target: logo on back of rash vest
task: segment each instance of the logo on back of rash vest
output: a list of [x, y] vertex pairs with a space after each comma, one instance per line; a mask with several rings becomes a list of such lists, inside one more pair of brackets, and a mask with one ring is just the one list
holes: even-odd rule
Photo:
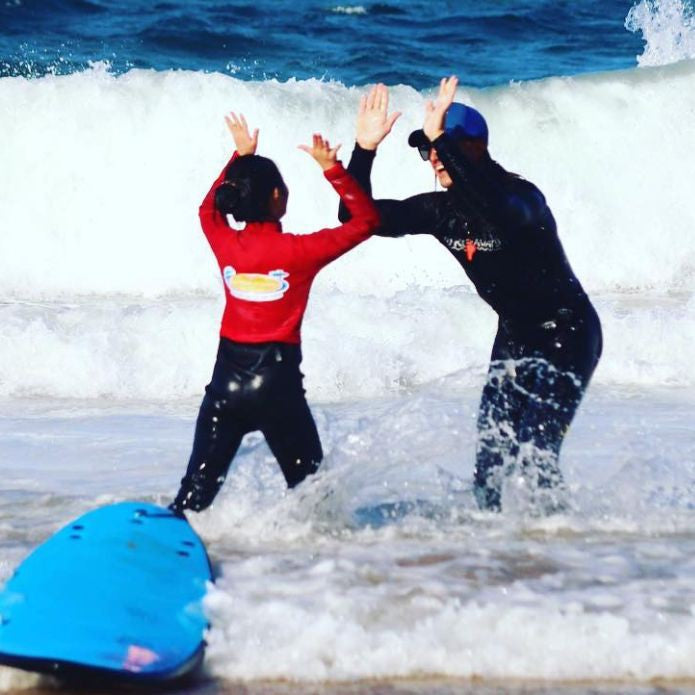
[[237, 273], [233, 267], [227, 265], [223, 270], [224, 282], [232, 296], [241, 300], [255, 302], [263, 302], [276, 301], [282, 298], [290, 285], [286, 279], [290, 275], [282, 270], [274, 270], [266, 274], [254, 273]]

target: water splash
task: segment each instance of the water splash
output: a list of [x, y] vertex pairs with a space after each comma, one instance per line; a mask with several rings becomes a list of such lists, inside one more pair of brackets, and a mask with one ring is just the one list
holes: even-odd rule
[[692, 4], [692, 0], [642, 0], [633, 6], [626, 17], [625, 24], [626, 28], [634, 33], [641, 32], [645, 42], [644, 53], [636, 58], [639, 66], [659, 66], [678, 62], [695, 57], [695, 9]]

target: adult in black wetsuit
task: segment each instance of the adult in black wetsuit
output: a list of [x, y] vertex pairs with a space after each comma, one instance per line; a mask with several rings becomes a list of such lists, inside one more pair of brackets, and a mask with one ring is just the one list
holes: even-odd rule
[[[501, 510], [504, 474], [516, 470], [523, 473], [534, 501], [550, 512], [558, 506], [556, 491], [563, 484], [558, 462], [561, 445], [603, 349], [599, 318], [570, 266], [558, 238], [555, 221], [542, 193], [533, 184], [503, 169], [488, 153], [488, 132], [484, 117], [472, 108], [453, 102], [458, 80], [454, 77], [442, 80], [437, 101], [427, 103], [424, 128], [411, 134], [409, 141], [432, 166], [444, 191], [420, 194], [403, 200], [376, 200], [382, 223], [376, 234], [393, 238], [407, 234], [430, 234], [443, 244], [461, 265], [481, 297], [498, 313], [499, 323], [479, 410], [474, 492], [481, 509]], [[357, 141], [348, 169], [369, 192], [371, 168], [378, 147], [400, 114], [388, 114], [388, 94], [384, 85], [377, 85], [360, 101]], [[345, 220], [348, 212], [341, 206], [340, 217]]]

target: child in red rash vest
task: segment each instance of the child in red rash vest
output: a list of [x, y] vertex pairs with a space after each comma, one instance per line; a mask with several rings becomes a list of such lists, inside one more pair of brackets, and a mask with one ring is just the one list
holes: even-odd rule
[[[212, 186], [199, 209], [201, 225], [218, 262], [224, 283], [226, 302], [216, 363], [198, 415], [192, 453], [178, 493], [170, 508], [178, 514], [187, 508], [198, 512], [210, 505], [220, 488], [244, 434], [260, 429], [280, 466], [289, 487], [293, 487], [317, 470], [323, 456], [320, 441], [302, 386], [300, 330], [313, 278], [323, 267], [369, 237], [380, 222], [374, 204], [337, 160], [337, 149], [315, 133], [312, 146], [299, 146], [314, 158], [351, 213], [351, 220], [339, 227], [323, 229], [309, 235], [295, 235], [283, 232], [280, 221], [286, 210], [288, 190], [274, 162], [256, 155], [258, 129], [250, 134], [245, 118], [232, 113], [226, 120], [237, 150]], [[239, 232], [229, 227], [226, 214], [247, 225]]]

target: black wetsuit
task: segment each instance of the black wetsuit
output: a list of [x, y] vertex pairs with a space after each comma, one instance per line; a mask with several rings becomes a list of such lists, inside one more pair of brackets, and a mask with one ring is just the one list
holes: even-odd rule
[[[488, 156], [476, 164], [467, 159], [454, 140], [444, 133], [432, 144], [454, 184], [446, 191], [421, 194], [402, 200], [376, 200], [383, 224], [376, 234], [393, 237], [409, 234], [430, 234], [443, 244], [462, 266], [481, 297], [498, 313], [499, 322], [479, 411], [474, 492], [482, 509], [500, 509], [503, 474], [515, 465], [525, 469], [532, 484], [546, 489], [562, 481], [557, 461], [560, 446], [600, 356], [602, 347], [601, 326], [596, 312], [571, 269], [558, 238], [555, 222], [541, 192], [532, 183], [506, 171]], [[347, 170], [371, 193], [370, 174], [375, 153], [356, 146]], [[347, 211], [341, 206], [340, 218], [347, 218]]]
[[300, 369], [301, 349], [299, 345], [279, 342], [255, 344], [238, 343], [221, 337], [214, 370], [198, 415], [193, 448], [187, 469], [176, 498], [170, 507], [179, 512], [184, 509], [199, 511], [209, 506], [225, 480], [229, 466], [245, 434], [260, 429], [279, 464], [289, 487], [293, 487], [317, 470], [322, 458], [320, 439], [305, 397]]

